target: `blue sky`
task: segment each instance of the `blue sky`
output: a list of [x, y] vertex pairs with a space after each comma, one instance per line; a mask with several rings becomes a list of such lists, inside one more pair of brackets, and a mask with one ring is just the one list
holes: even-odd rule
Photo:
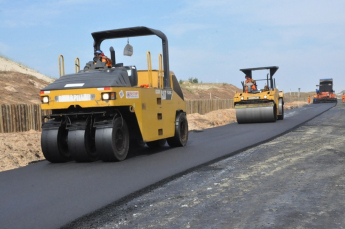
[[[138, 26], [145, 26], [160, 30], [166, 34], [169, 40], [170, 68], [176, 75], [178, 79], [198, 78], [199, 82], [222, 83], [230, 83], [240, 87], [244, 74], [238, 69], [267, 66], [280, 66], [275, 76], [278, 88], [286, 92], [295, 91], [299, 88], [303, 91], [314, 91], [320, 78], [334, 78], [334, 91], [339, 92], [345, 89], [343, 70], [345, 63], [345, 1], [339, 0], [322, 1], [318, 0], [263, 0], [259, 1], [221, 0], [213, 1], [207, 0], [115, 1], [66, 0], [46, 1], [16, 1], [0, 0], [0, 54], [54, 78], [59, 77], [58, 58], [60, 54], [64, 54], [66, 74], [74, 72], [74, 59], [79, 56], [82, 67], [93, 58], [93, 45], [92, 32]], [[161, 51], [161, 43], [157, 37], [141, 37], [128, 40], [134, 49], [133, 57], [123, 57], [123, 49], [127, 43], [127, 39], [108, 40], [102, 43], [102, 49], [109, 57], [109, 47], [113, 46], [116, 51], [117, 62], [122, 62], [126, 65], [135, 65], [140, 69], [147, 69], [146, 51], [151, 51], [153, 68], [158, 68], [158, 55]], [[253, 77], [262, 78], [266, 75], [267, 71], [256, 71]]]

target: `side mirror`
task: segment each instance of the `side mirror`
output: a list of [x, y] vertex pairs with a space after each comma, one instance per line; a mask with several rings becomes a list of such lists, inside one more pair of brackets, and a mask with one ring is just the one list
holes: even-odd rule
[[133, 54], [133, 47], [129, 44], [129, 40], [128, 39], [127, 44], [124, 49], [124, 55], [127, 56], [132, 56]]

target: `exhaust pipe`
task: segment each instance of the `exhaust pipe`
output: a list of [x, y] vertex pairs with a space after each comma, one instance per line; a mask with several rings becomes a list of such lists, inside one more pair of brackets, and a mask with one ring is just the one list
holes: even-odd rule
[[115, 67], [116, 61], [115, 56], [115, 52], [113, 47], [111, 46], [109, 50], [110, 50], [111, 57], [112, 63], [112, 67]]

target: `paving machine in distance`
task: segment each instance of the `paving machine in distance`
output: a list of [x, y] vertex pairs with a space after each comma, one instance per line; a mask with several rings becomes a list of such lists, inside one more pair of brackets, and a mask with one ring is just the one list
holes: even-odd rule
[[319, 89], [316, 89], [316, 93], [313, 97], [313, 103], [337, 103], [337, 99], [333, 89], [333, 79], [331, 78], [327, 78], [329, 79], [320, 79], [320, 81], [319, 85], [315, 85], [319, 87]]
[[[136, 65], [126, 65], [116, 62], [114, 49], [110, 46], [111, 66], [97, 58], [87, 63], [84, 69], [76, 73], [63, 76], [40, 91], [41, 101], [41, 109], [46, 110], [51, 110], [52, 114], [43, 118], [49, 120], [42, 125], [41, 147], [44, 155], [47, 160], [53, 163], [65, 162], [71, 160], [82, 162], [90, 162], [100, 159], [104, 161], [120, 161], [126, 158], [129, 150], [144, 146], [145, 142], [149, 147], [161, 147], [167, 142], [169, 146], [174, 147], [185, 146], [188, 140], [188, 125], [185, 108], [185, 103], [181, 88], [173, 72], [169, 70], [168, 40], [164, 33], [158, 30], [145, 27], [132, 27], [91, 33], [94, 40], [94, 52], [100, 49], [102, 41], [110, 39], [155, 35], [162, 39], [163, 56], [159, 54], [159, 70], [152, 70], [150, 55], [148, 55], [148, 70], [137, 70]], [[129, 47], [128, 52], [132, 52]]]
[[[241, 81], [243, 88], [243, 92], [236, 93], [234, 97], [234, 105], [236, 112], [236, 116], [238, 124], [246, 123], [269, 122], [274, 122], [278, 119], [279, 120], [284, 120], [284, 105], [283, 92], [278, 90], [275, 85], [275, 80], [273, 76], [278, 69], [278, 66], [272, 66], [270, 67], [264, 67], [254, 68], [240, 69], [245, 75], [246, 81]], [[260, 79], [252, 80], [252, 72], [258, 70], [270, 70], [265, 79]], [[265, 84], [263, 89], [258, 89], [256, 82], [258, 81], [263, 81]]]

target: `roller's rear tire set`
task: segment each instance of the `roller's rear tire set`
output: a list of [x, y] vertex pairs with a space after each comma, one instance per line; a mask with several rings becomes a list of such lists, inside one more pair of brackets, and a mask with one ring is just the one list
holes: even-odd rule
[[186, 116], [186, 114], [181, 112], [177, 114], [175, 122], [175, 133], [174, 137], [168, 138], [167, 141], [169, 146], [172, 147], [178, 147], [185, 146], [188, 140], [188, 122]]

